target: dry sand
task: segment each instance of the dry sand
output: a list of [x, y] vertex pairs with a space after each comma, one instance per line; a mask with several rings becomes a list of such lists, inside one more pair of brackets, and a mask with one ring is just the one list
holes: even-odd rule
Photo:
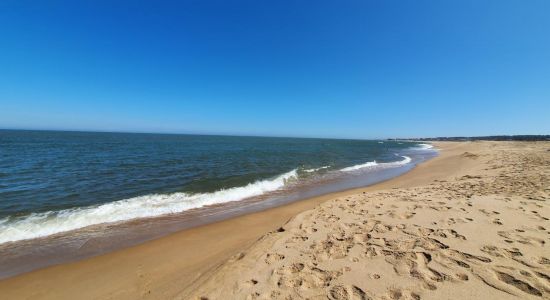
[[550, 298], [550, 252], [547, 244], [549, 240], [550, 143], [478, 143], [453, 159], [471, 161], [449, 176], [424, 185], [342, 196], [324, 203], [314, 209], [299, 214], [278, 230], [265, 236], [251, 247], [223, 265], [214, 275], [195, 292], [195, 296], [211, 299], [444, 299], [479, 299]]
[[418, 166], [411, 172], [375, 186], [327, 195], [189, 230], [137, 246], [78, 262], [48, 268], [0, 281], [0, 299], [195, 299], [370, 299], [516, 299], [521, 298], [550, 299], [550, 253], [548, 246], [550, 235], [550, 143], [488, 142], [462, 143], [436, 143], [442, 150], [440, 156]]

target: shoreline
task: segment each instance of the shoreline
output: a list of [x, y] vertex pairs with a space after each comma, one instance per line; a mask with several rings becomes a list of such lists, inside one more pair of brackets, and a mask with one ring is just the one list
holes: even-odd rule
[[[420, 299], [550, 299], [550, 259], [548, 250], [550, 211], [550, 168], [550, 143], [496, 142], [477, 142], [457, 145], [452, 156], [446, 149], [447, 158], [423, 165], [426, 177], [422, 180], [422, 171], [407, 173], [415, 177], [407, 183], [397, 179], [385, 188], [372, 188], [365, 192], [339, 196], [296, 215], [278, 230], [266, 234], [251, 246], [220, 265], [195, 287], [179, 294], [177, 299]], [[432, 177], [443, 166], [447, 172], [439, 173], [436, 179]]]
[[[363, 169], [362, 164], [349, 167], [353, 172], [346, 172], [336, 169], [323, 174], [318, 174], [284, 186], [276, 191], [270, 192], [240, 200], [218, 203], [170, 214], [129, 220], [112, 223], [100, 223], [77, 229], [55, 233], [50, 235], [27, 240], [21, 240], [0, 244], [0, 266], [0, 280], [52, 266], [79, 261], [134, 246], [192, 228], [214, 223], [252, 213], [263, 211], [290, 203], [328, 194], [376, 184], [398, 176], [409, 171], [417, 165], [438, 155], [438, 151], [430, 150], [430, 146], [405, 148], [406, 164], [401, 161], [385, 163], [368, 162], [376, 164]], [[356, 168], [363, 171], [356, 172]], [[27, 229], [32, 234], [36, 233]]]
[[440, 155], [418, 165], [411, 171], [383, 182], [363, 188], [357, 188], [302, 200], [281, 206], [182, 231], [148, 242], [102, 255], [75, 262], [53, 266], [8, 278], [0, 281], [0, 290], [9, 298], [25, 298], [62, 299], [85, 295], [85, 298], [115, 298], [119, 299], [187, 297], [200, 285], [223, 263], [252, 245], [268, 232], [272, 232], [299, 213], [312, 209], [325, 201], [344, 196], [392, 188], [405, 188], [429, 183], [447, 178], [466, 168], [474, 166], [477, 162], [460, 155], [479, 142], [448, 143], [433, 143], [440, 150]]

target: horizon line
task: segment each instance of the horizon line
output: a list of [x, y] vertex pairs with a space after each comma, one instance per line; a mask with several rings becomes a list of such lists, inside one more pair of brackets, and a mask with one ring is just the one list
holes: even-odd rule
[[137, 131], [113, 131], [105, 130], [73, 129], [44, 129], [22, 128], [6, 128], [0, 127], [0, 131], [27, 131], [60, 132], [90, 133], [102, 133], [125, 134], [136, 134], [179, 135], [211, 136], [230, 137], [245, 137], [268, 138], [283, 138], [306, 139], [319, 139], [342, 140], [369, 140], [376, 141], [394, 139], [396, 138], [356, 138], [334, 137], [294, 136], [266, 135], [240, 134], [239, 133], [233, 134], [225, 133], [205, 133], [173, 132], [159, 132]]
[[341, 140], [359, 140], [366, 141], [373, 140], [371, 141], [390, 140], [404, 140], [409, 141], [423, 139], [454, 138], [472, 138], [495, 137], [533, 136], [549, 136], [550, 134], [500, 134], [478, 135], [467, 135], [445, 136], [438, 136], [410, 137], [406, 138], [402, 137], [366, 138], [325, 137], [305, 136], [291, 136], [269, 135], [237, 134], [221, 133], [207, 133], [171, 132], [162, 132], [140, 131], [117, 131], [101, 130], [79, 129], [46, 129], [24, 128], [4, 128], [0, 127], [0, 131], [32, 131], [55, 132], [65, 132], [88, 133], [102, 133], [125, 134], [176, 135], [214, 136], [225, 137], [242, 137], [265, 138], [282, 138], [305, 139], [318, 139]]

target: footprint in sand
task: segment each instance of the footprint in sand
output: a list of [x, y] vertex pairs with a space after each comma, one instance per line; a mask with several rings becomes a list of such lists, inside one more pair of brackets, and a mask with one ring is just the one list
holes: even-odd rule
[[283, 260], [285, 257], [285, 256], [280, 254], [274, 253], [268, 253], [266, 256], [265, 260], [264, 260], [266, 264], [270, 265], [271, 264], [275, 262]]
[[362, 289], [354, 285], [348, 286], [337, 285], [330, 288], [328, 295], [329, 295], [329, 299], [338, 300], [349, 300], [353, 299], [362, 300], [370, 299]]
[[374, 273], [375, 274], [371, 274], [367, 275], [370, 277], [368, 278], [375, 279], [379, 279], [382, 277], [378, 274]]
[[496, 270], [496, 275], [499, 280], [520, 290], [526, 293], [537, 296], [542, 296], [542, 293], [537, 289], [526, 282], [516, 278], [509, 274], [503, 272], [497, 271]]

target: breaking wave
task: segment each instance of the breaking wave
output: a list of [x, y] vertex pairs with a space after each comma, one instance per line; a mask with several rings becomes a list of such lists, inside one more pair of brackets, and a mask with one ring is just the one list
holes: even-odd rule
[[418, 149], [425, 150], [431, 149], [434, 148], [433, 145], [429, 144], [418, 144], [416, 148]]
[[241, 200], [281, 189], [290, 181], [298, 177], [296, 169], [271, 179], [261, 180], [243, 186], [220, 190], [215, 192], [192, 194], [184, 193], [162, 194], [153, 194], [126, 199], [94, 206], [31, 214], [21, 218], [8, 218], [0, 219], [0, 244], [8, 242], [30, 239], [41, 237], [82, 228], [93, 225], [123, 221], [140, 218], [145, 218], [177, 213], [204, 206]]
[[367, 168], [381, 168], [396, 167], [404, 165], [409, 163], [412, 161], [410, 157], [406, 156], [402, 156], [404, 159], [400, 161], [391, 162], [383, 163], [378, 163], [375, 161], [368, 162], [344, 168], [339, 171], [348, 172], [349, 172]]
[[[10, 217], [0, 218], [0, 244], [4, 243], [37, 238], [79, 229], [94, 225], [119, 222], [142, 218], [147, 218], [183, 212], [192, 209], [210, 205], [243, 200], [279, 190], [299, 178], [298, 168], [270, 179], [259, 180], [243, 186], [220, 190], [209, 193], [195, 193], [150, 194], [92, 206], [36, 213], [20, 217]], [[343, 168], [338, 171], [349, 172], [362, 170], [397, 167], [411, 163], [411, 158], [407, 156], [400, 156], [404, 159], [398, 161], [381, 163], [371, 161]], [[330, 168], [330, 164], [322, 167], [301, 170], [301, 172], [311, 173]], [[427, 144], [420, 144], [414, 149], [430, 149], [434, 146]], [[338, 172], [329, 171], [332, 175]]]
[[303, 170], [303, 172], [310, 173], [325, 169], [330, 168], [330, 166], [326, 165], [328, 166], [324, 166], [317, 168], [307, 169]]

